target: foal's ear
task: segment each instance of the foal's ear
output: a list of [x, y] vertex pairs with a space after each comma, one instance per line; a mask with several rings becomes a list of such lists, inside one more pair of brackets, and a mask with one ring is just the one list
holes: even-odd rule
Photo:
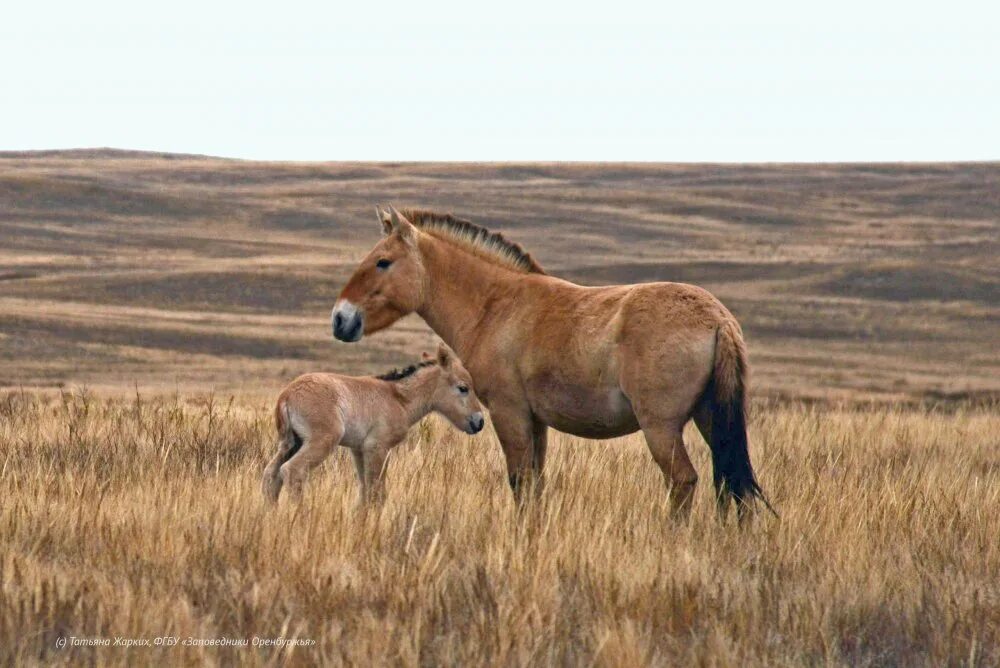
[[444, 342], [439, 343], [437, 356], [438, 364], [444, 369], [450, 369], [454, 354], [451, 350]]
[[421, 359], [425, 362], [434, 360], [434, 355], [426, 351], [423, 351], [421, 355]]

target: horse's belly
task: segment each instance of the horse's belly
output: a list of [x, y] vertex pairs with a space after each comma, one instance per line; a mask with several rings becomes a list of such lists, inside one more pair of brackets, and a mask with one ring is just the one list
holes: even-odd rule
[[627, 397], [616, 387], [585, 389], [571, 386], [556, 387], [539, 387], [532, 405], [533, 413], [548, 425], [560, 431], [587, 438], [611, 438], [635, 432], [639, 426], [632, 407]]

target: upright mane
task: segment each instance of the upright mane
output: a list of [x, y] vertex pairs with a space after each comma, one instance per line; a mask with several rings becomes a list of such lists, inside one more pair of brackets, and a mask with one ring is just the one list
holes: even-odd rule
[[533, 257], [518, 244], [508, 240], [500, 234], [466, 220], [457, 218], [449, 213], [442, 214], [424, 210], [410, 209], [401, 209], [400, 212], [415, 226], [437, 238], [457, 245], [479, 256], [520, 272], [544, 274], [545, 272]]
[[377, 379], [393, 382], [405, 379], [415, 374], [418, 370], [426, 367], [435, 365], [436, 361], [432, 360], [428, 360], [415, 365], [411, 365], [402, 369], [395, 369], [380, 375], [376, 376]]

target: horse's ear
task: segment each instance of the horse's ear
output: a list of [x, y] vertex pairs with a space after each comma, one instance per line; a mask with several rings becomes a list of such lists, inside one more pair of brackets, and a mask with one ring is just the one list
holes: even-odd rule
[[416, 229], [413, 225], [404, 215], [400, 213], [391, 205], [389, 207], [389, 217], [392, 230], [399, 234], [400, 238], [410, 244], [415, 244], [416, 240]]
[[377, 205], [376, 206], [376, 215], [381, 225], [384, 237], [390, 235], [393, 230], [393, 226], [390, 214]]
[[434, 355], [426, 351], [422, 351], [421, 357], [422, 361], [426, 362], [431, 361], [434, 359]]
[[437, 358], [438, 364], [444, 369], [450, 368], [454, 354], [448, 346], [443, 342], [439, 343]]

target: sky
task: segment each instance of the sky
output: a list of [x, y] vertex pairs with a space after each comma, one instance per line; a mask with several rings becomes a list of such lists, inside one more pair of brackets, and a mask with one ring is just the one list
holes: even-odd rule
[[111, 147], [273, 160], [530, 160], [749, 162], [1000, 160], [1000, 3], [836, 2], [649, 3], [441, 2], [209, 3], [180, 1], [162, 4], [98, 1], [83, 3], [9, 2], [0, 19], [0, 150]]

